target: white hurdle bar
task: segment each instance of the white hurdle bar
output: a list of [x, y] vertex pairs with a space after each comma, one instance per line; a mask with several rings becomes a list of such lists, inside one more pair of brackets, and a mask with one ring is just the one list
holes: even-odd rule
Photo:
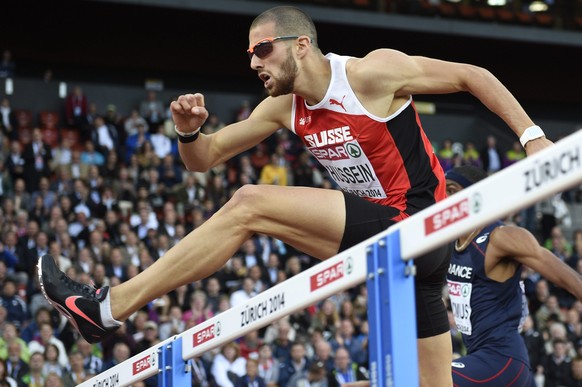
[[[178, 335], [168, 339], [81, 384], [82, 387], [127, 386], [157, 374], [161, 386], [179, 386], [190, 385], [188, 360], [307, 307], [336, 293], [368, 281], [370, 335], [369, 339], [371, 386], [418, 386], [417, 372], [416, 335], [414, 312], [413, 276], [414, 272], [412, 259], [451, 241], [464, 234], [524, 208], [582, 182], [582, 131], [578, 131], [548, 148], [531, 156], [460, 192], [398, 223], [387, 230], [263, 292], [243, 304], [234, 307]], [[367, 255], [367, 266], [360, 261]], [[400, 318], [390, 318], [397, 311]]]

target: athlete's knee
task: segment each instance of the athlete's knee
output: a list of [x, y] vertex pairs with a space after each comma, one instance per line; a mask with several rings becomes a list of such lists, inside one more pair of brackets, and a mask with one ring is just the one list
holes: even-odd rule
[[253, 220], [260, 216], [261, 216], [261, 206], [259, 205], [267, 196], [265, 195], [261, 186], [247, 184], [238, 189], [227, 203], [223, 206], [223, 210], [229, 214], [233, 221], [238, 221], [242, 224], [251, 224]]

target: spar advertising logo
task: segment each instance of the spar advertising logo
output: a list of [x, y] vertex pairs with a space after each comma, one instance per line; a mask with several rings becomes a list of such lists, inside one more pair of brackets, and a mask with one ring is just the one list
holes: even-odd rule
[[341, 261], [335, 264], [330, 267], [326, 268], [310, 277], [310, 287], [312, 292], [321, 288], [351, 273], [353, 269], [353, 262], [351, 257], [347, 257], [345, 261]]
[[155, 361], [154, 356], [156, 355], [151, 354], [133, 362], [132, 367], [132, 371], [133, 375], [136, 375], [155, 366]]
[[459, 221], [468, 217], [471, 213], [476, 213], [480, 212], [482, 205], [482, 199], [480, 193], [475, 193], [472, 198], [465, 198], [434, 214], [428, 217], [424, 220], [425, 230], [425, 235], [429, 235], [435, 232], [445, 228]]
[[221, 332], [221, 322], [217, 322], [209, 326], [198, 331], [193, 334], [193, 346], [195, 347], [207, 342], [215, 338], [216, 337], [220, 336]]

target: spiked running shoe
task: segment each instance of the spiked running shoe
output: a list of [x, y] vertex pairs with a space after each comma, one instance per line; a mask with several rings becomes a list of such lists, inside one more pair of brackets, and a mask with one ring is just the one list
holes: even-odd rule
[[79, 283], [66, 276], [58, 267], [55, 262], [53, 257], [49, 255], [42, 255], [38, 261], [38, 273], [41, 289], [46, 299], [73, 324], [85, 340], [91, 343], [96, 343], [102, 340], [116, 331], [119, 327], [113, 327], [107, 328], [102, 323], [100, 308], [100, 302], [105, 299], [109, 290], [109, 286], [98, 289], [91, 286]]

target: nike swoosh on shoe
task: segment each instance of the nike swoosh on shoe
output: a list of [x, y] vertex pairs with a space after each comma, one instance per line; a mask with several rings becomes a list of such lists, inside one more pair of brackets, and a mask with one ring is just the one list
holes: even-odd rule
[[95, 326], [103, 331], [105, 331], [105, 329], [104, 329], [95, 322], [83, 312], [82, 312], [76, 304], [76, 300], [83, 297], [79, 296], [69, 296], [65, 301], [65, 305], [73, 312]]

